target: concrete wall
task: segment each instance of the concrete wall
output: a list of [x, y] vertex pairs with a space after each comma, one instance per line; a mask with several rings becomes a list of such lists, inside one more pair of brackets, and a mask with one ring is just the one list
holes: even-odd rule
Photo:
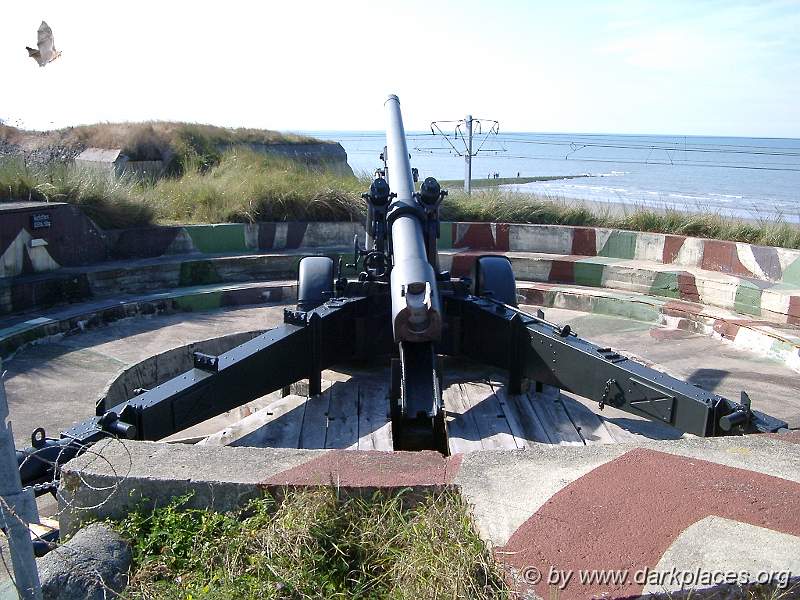
[[[217, 283], [294, 279], [296, 264], [303, 255], [320, 254], [349, 257], [355, 235], [363, 241], [364, 229], [361, 222], [299, 222], [171, 226], [101, 232], [69, 207], [60, 209], [66, 217], [53, 220], [52, 230], [36, 230], [48, 246], [31, 246], [30, 214], [20, 215], [10, 211], [2, 223], [0, 264], [7, 279], [0, 281], [0, 314], [90, 297]], [[716, 306], [782, 323], [800, 323], [800, 251], [733, 242], [603, 228], [494, 223], [442, 223], [439, 244], [442, 267], [456, 277], [468, 275], [477, 256], [492, 252], [509, 254], [518, 280], [622, 289]], [[73, 267], [36, 279], [15, 276], [54, 270], [64, 266]], [[132, 261], [125, 264], [103, 264], [106, 259]]]
[[213, 355], [219, 355], [250, 340], [264, 331], [243, 332], [196, 342], [175, 348], [150, 357], [136, 364], [121, 370], [108, 385], [98, 400], [104, 410], [109, 410], [133, 397], [135, 389], [151, 389], [193, 368], [193, 353], [197, 351]]
[[108, 258], [107, 242], [103, 232], [76, 207], [62, 203], [39, 203], [29, 202], [0, 204], [0, 278], [38, 273], [55, 270], [63, 266], [76, 266], [102, 262]]

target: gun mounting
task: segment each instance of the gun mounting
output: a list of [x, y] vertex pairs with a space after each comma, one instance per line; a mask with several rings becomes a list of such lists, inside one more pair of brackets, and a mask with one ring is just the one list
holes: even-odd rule
[[[113, 407], [101, 400], [94, 416], [50, 439], [38, 428], [32, 436], [32, 447], [16, 452], [24, 485], [44, 484], [57, 476], [58, 467], [107, 435], [156, 441], [305, 378], [309, 380], [309, 395], [320, 394], [322, 370], [353, 360], [383, 357], [391, 363], [390, 412], [395, 450], [436, 450], [448, 454], [446, 413], [442, 398], [441, 356], [461, 356], [507, 370], [509, 394], [520, 393], [526, 385], [551, 385], [595, 401], [601, 409], [610, 406], [702, 437], [776, 431], [786, 427], [784, 422], [751, 409], [747, 395], [734, 402], [640, 363], [607, 347], [601, 347], [579, 337], [573, 331], [517, 308], [516, 284], [510, 261], [502, 255], [478, 256], [470, 278], [453, 279], [439, 268], [437, 245], [440, 223], [440, 207], [447, 194], [431, 176], [415, 192], [399, 101], [393, 94], [386, 101], [386, 169], [378, 173], [364, 197], [368, 207], [364, 248], [355, 239], [353, 264], [346, 265], [357, 272], [357, 277], [347, 278], [340, 260], [337, 273], [332, 259], [319, 256], [304, 257], [299, 264], [297, 307], [284, 309], [284, 324], [217, 356], [195, 353], [192, 369], [150, 390], [138, 390], [136, 395]], [[39, 485], [37, 492], [47, 492], [48, 485]]]

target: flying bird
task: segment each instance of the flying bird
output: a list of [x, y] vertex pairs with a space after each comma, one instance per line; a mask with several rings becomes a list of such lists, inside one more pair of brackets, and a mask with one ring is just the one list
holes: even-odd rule
[[52, 31], [46, 22], [42, 21], [38, 31], [38, 38], [37, 42], [38, 50], [26, 46], [26, 48], [30, 57], [34, 58], [41, 68], [56, 59], [62, 54], [55, 49]]

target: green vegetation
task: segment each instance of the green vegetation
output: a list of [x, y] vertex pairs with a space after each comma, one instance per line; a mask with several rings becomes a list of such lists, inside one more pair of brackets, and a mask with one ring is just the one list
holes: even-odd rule
[[[180, 174], [155, 181], [140, 181], [130, 178], [112, 180], [99, 174], [68, 169], [62, 166], [26, 167], [18, 161], [0, 161], [0, 200], [38, 200], [71, 202], [80, 206], [103, 228], [142, 226], [157, 223], [195, 223], [303, 220], [362, 220], [367, 209], [359, 194], [369, 187], [369, 178], [344, 177], [287, 160], [243, 150], [231, 150], [216, 156], [205, 138], [186, 134]], [[505, 222], [598, 226], [720, 239], [790, 248], [800, 248], [800, 227], [780, 221], [765, 220], [757, 222], [727, 218], [711, 213], [698, 213], [631, 207], [627, 212], [615, 213], [573, 201], [539, 197], [528, 194], [506, 192], [492, 186], [468, 196], [454, 190], [443, 205], [443, 216], [445, 220]]]
[[102, 228], [119, 228], [151, 225], [155, 220], [155, 213], [148, 202], [143, 201], [140, 185], [131, 179], [116, 180], [91, 173], [81, 173], [68, 169], [62, 165], [39, 168], [26, 167], [18, 160], [0, 160], [0, 201], [41, 201], [68, 202], [78, 206]]
[[76, 146], [104, 148], [119, 148], [133, 160], [159, 160], [173, 154], [179, 154], [186, 144], [199, 143], [204, 146], [216, 147], [237, 144], [264, 144], [321, 142], [313, 138], [269, 130], [242, 128], [227, 128], [202, 124], [153, 121], [137, 123], [103, 123], [83, 125], [45, 132], [26, 131], [0, 124], [0, 140], [13, 144], [25, 143], [26, 147], [65, 147]]
[[408, 493], [341, 499], [331, 487], [288, 492], [280, 502], [270, 495], [253, 502], [239, 514], [218, 514], [210, 511], [184, 508], [187, 496], [152, 512], [134, 512], [114, 527], [131, 541], [134, 561], [131, 580], [124, 596], [131, 599], [238, 599], [387, 598], [421, 600], [430, 598], [465, 599], [476, 600], [509, 597], [502, 575], [490, 552], [474, 530], [468, 509], [457, 493], [446, 492], [429, 495], [414, 502]]
[[204, 158], [187, 159], [195, 166], [181, 176], [168, 177], [155, 181], [140, 181], [133, 177], [112, 178], [104, 174], [60, 166], [26, 167], [19, 161], [0, 161], [0, 201], [27, 200], [68, 202], [78, 205], [102, 228], [118, 228], [144, 226], [159, 223], [203, 223], [302, 220], [360, 220], [366, 209], [360, 194], [369, 184], [352, 177], [343, 177], [321, 170], [314, 170], [293, 161], [250, 151], [231, 151], [222, 154], [218, 165], [211, 164]]

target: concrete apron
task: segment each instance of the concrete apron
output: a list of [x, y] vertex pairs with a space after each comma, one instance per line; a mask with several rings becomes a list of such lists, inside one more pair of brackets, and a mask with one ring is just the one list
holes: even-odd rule
[[433, 453], [192, 446], [148, 442], [106, 442], [99, 448], [105, 460], [97, 461], [93, 453], [72, 461], [63, 468], [61, 488], [62, 531], [69, 536], [87, 517], [120, 518], [137, 505], [163, 506], [171, 497], [193, 491], [189, 505], [223, 511], [235, 509], [263, 492], [292, 487], [335, 485], [339, 490], [357, 492], [411, 488], [419, 491], [449, 488], [460, 491], [473, 508], [477, 526], [519, 589], [547, 597], [558, 587], [560, 598], [585, 598], [597, 593], [615, 597], [708, 586], [730, 576], [773, 577], [778, 581], [800, 575], [800, 432], [706, 439], [697, 438], [663, 441], [641, 440], [624, 444], [580, 446], [533, 445], [523, 450], [484, 451], [446, 457]]

